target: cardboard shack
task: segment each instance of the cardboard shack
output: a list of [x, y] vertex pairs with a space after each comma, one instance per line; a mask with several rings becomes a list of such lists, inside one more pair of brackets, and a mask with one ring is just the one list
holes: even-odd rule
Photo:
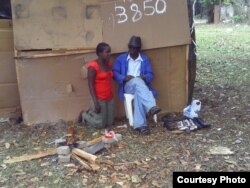
[[[82, 109], [88, 110], [90, 98], [87, 84], [87, 80], [82, 77], [80, 73], [81, 68], [90, 60], [96, 58], [95, 49], [98, 42], [105, 41], [111, 45], [114, 59], [119, 53], [126, 51], [129, 38], [133, 35], [141, 36], [143, 44], [143, 50], [150, 57], [155, 75], [153, 85], [159, 93], [158, 104], [165, 112], [181, 112], [188, 100], [188, 53], [190, 41], [190, 36], [187, 1], [182, 0], [79, 0], [11, 0], [14, 44], [17, 78], [23, 119], [26, 124], [32, 124], [46, 122], [55, 122], [61, 119], [66, 120], [74, 120]], [[122, 103], [116, 99], [116, 116], [123, 116], [125, 111]], [[17, 99], [15, 105], [19, 104]], [[117, 91], [116, 83], [114, 85]]]

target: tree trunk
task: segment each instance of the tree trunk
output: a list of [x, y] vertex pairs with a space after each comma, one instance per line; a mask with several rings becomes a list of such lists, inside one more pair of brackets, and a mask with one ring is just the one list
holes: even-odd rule
[[208, 23], [213, 23], [214, 21], [214, 8], [212, 5], [209, 9], [208, 13], [207, 17], [208, 15]]
[[189, 44], [189, 49], [188, 66], [188, 103], [191, 103], [192, 100], [194, 87], [196, 75], [196, 55], [195, 53], [196, 49], [195, 40], [196, 42], [195, 35], [195, 28], [193, 24], [194, 24], [193, 17], [193, 7], [192, 0], [188, 0], [189, 23], [190, 27], [191, 35], [191, 41], [192, 39], [190, 46]]

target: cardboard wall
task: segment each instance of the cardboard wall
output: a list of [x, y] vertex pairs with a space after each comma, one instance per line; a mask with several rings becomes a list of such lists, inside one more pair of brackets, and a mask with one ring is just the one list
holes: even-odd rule
[[[190, 42], [190, 37], [188, 19], [187, 1], [166, 0], [154, 0], [150, 1], [144, 0], [120, 1], [122, 0], [52, 0], [12, 0], [12, 9], [14, 29], [14, 38], [15, 48], [22, 57], [17, 57], [16, 64], [19, 90], [24, 122], [30, 124], [49, 122], [55, 122], [61, 119], [68, 120], [74, 120], [82, 109], [87, 110], [89, 106], [89, 102], [90, 98], [86, 79], [82, 81], [81, 72], [81, 68], [83, 64], [95, 58], [95, 53], [81, 54], [74, 54], [74, 51], [84, 49], [95, 48], [97, 43], [104, 41], [110, 44], [115, 58], [119, 53], [127, 50], [127, 45], [129, 38], [133, 35], [138, 35], [142, 37], [143, 48], [151, 59], [155, 77], [153, 84], [159, 94], [157, 102], [164, 112], [180, 112], [187, 103], [187, 46]], [[116, 117], [124, 116], [124, 110], [123, 103], [118, 100], [118, 95], [115, 96], [116, 106]], [[64, 49], [67, 55], [55, 55], [55, 49]], [[40, 49], [53, 49], [50, 54], [45, 55], [49, 52]], [[25, 50], [38, 49], [29, 53]], [[117, 93], [117, 86], [114, 82], [115, 93]], [[124, 23], [120, 23], [124, 18], [128, 19]], [[8, 79], [6, 74], [3, 78]]]
[[61, 119], [66, 120], [74, 120], [82, 109], [87, 109], [89, 106], [89, 93], [86, 78], [82, 79], [80, 71], [82, 66], [88, 61], [95, 58], [97, 56], [94, 54], [88, 54], [61, 56], [53, 57], [21, 59], [16, 60], [17, 71], [23, 118], [25, 123], [30, 124], [46, 122], [55, 122]]
[[167, 0], [151, 0], [153, 1], [141, 0], [126, 1], [116, 0], [52, 0], [12, 0], [12, 15], [14, 28], [15, 48], [19, 50], [44, 49], [64, 49], [95, 48], [100, 41], [104, 41], [110, 44], [114, 53], [118, 53], [126, 50], [129, 38], [133, 35], [137, 35], [141, 36], [144, 42], [143, 49], [149, 49], [158, 48], [181, 45], [190, 43], [187, 3], [186, 1]]
[[66, 49], [89, 48], [94, 48], [99, 41], [102, 41], [102, 27], [99, 13], [100, 11], [100, 7], [96, 0], [30, 0], [12, 0], [12, 16], [14, 29], [15, 47], [18, 50], [43, 49]]
[[9, 117], [13, 118], [21, 115], [20, 107], [20, 103], [18, 90], [16, 73], [14, 57], [13, 33], [12, 29], [12, 25], [10, 20], [0, 20], [0, 72], [1, 70], [0, 77], [0, 117], [4, 117], [5, 118]]
[[146, 53], [151, 59], [153, 68], [155, 75], [155, 79], [154, 77], [153, 84], [154, 88], [158, 91], [159, 95], [157, 99], [157, 104], [162, 108], [163, 112], [181, 112], [187, 103], [187, 95], [188, 95], [186, 86], [187, 84], [187, 45], [178, 46], [174, 47], [158, 49], [151, 50], [147, 50]]
[[[74, 120], [82, 109], [87, 110], [89, 107], [90, 96], [88, 90], [87, 79], [82, 79], [81, 68], [89, 61], [96, 58], [95, 54], [88, 54], [64, 56], [42, 58], [18, 59], [16, 61], [21, 102], [23, 118], [26, 124], [31, 124], [47, 122], [56, 122], [61, 119], [66, 120]], [[186, 68], [187, 64], [186, 57], [186, 45], [177, 47], [170, 47], [159, 49], [148, 50], [144, 52], [150, 57], [155, 76], [153, 83], [153, 85], [159, 94], [159, 98], [157, 100], [158, 105], [163, 109], [163, 112], [180, 112], [187, 103], [186, 78]], [[114, 81], [115, 98], [116, 104], [115, 108], [116, 116], [120, 117], [124, 116], [124, 109], [123, 102], [119, 101], [117, 94], [118, 92], [117, 84]], [[113, 55], [113, 59], [118, 55], [119, 54]]]
[[187, 1], [181, 0], [154, 0], [150, 1], [144, 0], [120, 1], [108, 1], [102, 3], [103, 34], [103, 40], [110, 44], [113, 52], [121, 52], [127, 50], [127, 45], [129, 40], [132, 35], [136, 35], [141, 36], [143, 43], [143, 49], [150, 49], [189, 44], [190, 42], [189, 22], [188, 17]]

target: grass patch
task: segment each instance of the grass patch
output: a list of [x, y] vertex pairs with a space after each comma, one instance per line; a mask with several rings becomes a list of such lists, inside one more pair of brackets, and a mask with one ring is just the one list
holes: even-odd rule
[[249, 72], [250, 68], [250, 26], [220, 25], [197, 25], [196, 28], [197, 57], [197, 80], [203, 84], [214, 84], [231, 86], [236, 85], [241, 85], [245, 86], [249, 85], [250, 81], [250, 76]]

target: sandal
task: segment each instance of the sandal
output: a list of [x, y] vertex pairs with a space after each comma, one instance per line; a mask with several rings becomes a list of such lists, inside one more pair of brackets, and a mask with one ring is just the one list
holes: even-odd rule
[[150, 134], [150, 130], [146, 127], [142, 127], [134, 129], [140, 134], [145, 135], [149, 135]]

